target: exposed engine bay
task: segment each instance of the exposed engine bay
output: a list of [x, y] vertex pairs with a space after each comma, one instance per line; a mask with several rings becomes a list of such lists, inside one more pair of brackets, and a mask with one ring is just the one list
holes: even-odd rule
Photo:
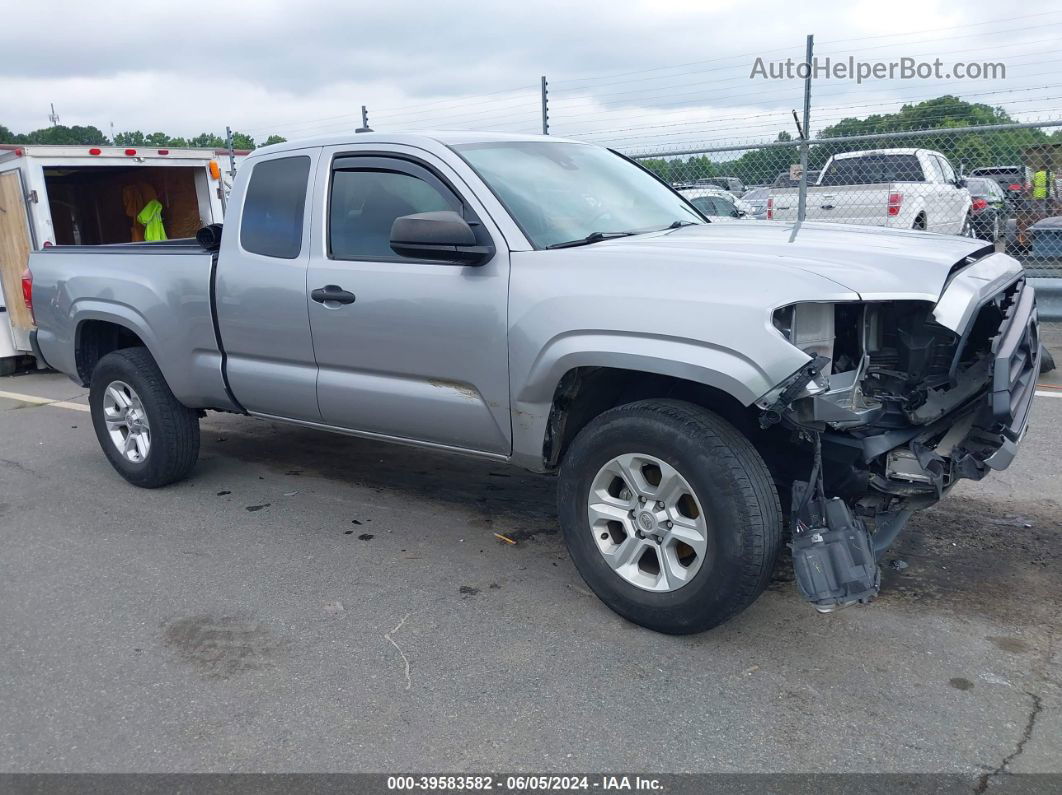
[[1009, 267], [996, 255], [957, 263], [938, 303], [910, 300], [795, 304], [775, 310], [772, 321], [779, 333], [811, 357], [805, 366], [759, 402], [761, 427], [787, 429], [812, 450], [811, 474], [793, 479], [790, 515], [791, 542], [798, 585], [803, 594], [821, 611], [871, 599], [877, 592], [880, 574], [876, 563], [914, 512], [937, 501], [961, 478], [980, 479], [990, 470], [1007, 468], [1025, 431], [1041, 360], [1034, 294], [1018, 267]]

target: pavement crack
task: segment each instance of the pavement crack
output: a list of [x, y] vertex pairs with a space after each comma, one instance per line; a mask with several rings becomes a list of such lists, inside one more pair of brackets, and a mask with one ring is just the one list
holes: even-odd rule
[[1042, 697], [1029, 691], [1023, 691], [1033, 702], [1027, 718], [1026, 724], [1013, 752], [1006, 756], [997, 767], [979, 777], [974, 791], [979, 795], [986, 792], [992, 779], [1004, 773], [1008, 773], [1008, 766], [1021, 755], [1032, 735], [1037, 720], [1043, 708]]
[[383, 635], [386, 640], [393, 645], [400, 655], [405, 667], [406, 690], [411, 690], [411, 667], [410, 662], [403, 650], [393, 638], [392, 635], [400, 629], [410, 617], [413, 613], [407, 613], [398, 623], [393, 629]]

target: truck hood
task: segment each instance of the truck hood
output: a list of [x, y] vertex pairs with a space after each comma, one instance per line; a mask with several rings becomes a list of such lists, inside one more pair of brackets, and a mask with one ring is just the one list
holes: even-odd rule
[[981, 256], [992, 251], [991, 245], [976, 239], [921, 232], [825, 223], [804, 223], [790, 243], [793, 225], [773, 222], [720, 220], [706, 225], [691, 226], [656, 234], [620, 238], [593, 246], [600, 251], [607, 248], [611, 256], [624, 253], [645, 261], [665, 257], [686, 260], [730, 262], [737, 268], [751, 263], [802, 270], [818, 275], [859, 294], [863, 300], [924, 300], [936, 302], [953, 267], [975, 253]]

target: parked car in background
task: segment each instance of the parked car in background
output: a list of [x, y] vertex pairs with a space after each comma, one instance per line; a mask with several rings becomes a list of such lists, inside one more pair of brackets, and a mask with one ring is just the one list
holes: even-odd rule
[[692, 185], [700, 187], [709, 186], [715, 186], [727, 191], [736, 196], [740, 196], [745, 191], [745, 187], [741, 180], [735, 177], [717, 177], [713, 178], [701, 178], [693, 180]]
[[[770, 187], [799, 187], [799, 179], [793, 179], [788, 171], [782, 171], [778, 175]], [[821, 173], [819, 170], [808, 170], [807, 175], [807, 184], [814, 184], [818, 179]]]
[[745, 203], [749, 206], [748, 215], [758, 220], [764, 220], [767, 216], [767, 200], [769, 196], [770, 189], [767, 187], [755, 187], [746, 191], [741, 197], [741, 201]]
[[1031, 181], [1031, 172], [1026, 166], [1018, 165], [1002, 166], [980, 167], [972, 169], [969, 173], [970, 177], [988, 178], [994, 181], [1001, 189], [1009, 194], [1023, 194]]
[[[963, 180], [959, 178], [945, 156], [933, 150], [898, 148], [847, 152], [833, 155], [827, 162], [816, 184], [807, 189], [806, 220], [920, 230], [950, 234], [972, 235], [971, 199]], [[768, 198], [768, 218], [786, 221], [797, 220], [798, 188], [773, 188]]]
[[[558, 517], [572, 560], [592, 590], [614, 611], [646, 627], [681, 635], [715, 626], [747, 607], [767, 587], [783, 542], [783, 507], [798, 590], [823, 612], [872, 599], [881, 584], [878, 561], [914, 512], [935, 503], [958, 481], [1009, 467], [1025, 432], [1040, 364], [1035, 296], [1018, 262], [978, 240], [808, 223], [795, 237], [785, 225], [705, 221], [691, 205], [651, 174], [608, 149], [551, 137], [455, 132], [442, 134], [348, 133], [258, 148], [237, 173], [225, 227], [209, 226], [194, 240], [107, 246], [57, 246], [33, 253], [21, 288], [37, 323], [32, 342], [48, 363], [88, 389], [92, 424], [106, 457], [121, 476], [140, 487], [161, 487], [190, 475], [198, 455], [202, 412], [216, 410], [556, 472]], [[170, 505], [195, 496], [187, 491], [168, 496]]]
[[687, 199], [699, 210], [707, 216], [743, 218], [753, 216], [753, 207], [724, 189], [713, 186], [679, 188], [678, 192]]
[[984, 240], [995, 241], [999, 239], [1005, 234], [1010, 213], [1010, 202], [1003, 190], [995, 180], [987, 177], [971, 177], [966, 180], [967, 189], [971, 196], [971, 219], [975, 236]]

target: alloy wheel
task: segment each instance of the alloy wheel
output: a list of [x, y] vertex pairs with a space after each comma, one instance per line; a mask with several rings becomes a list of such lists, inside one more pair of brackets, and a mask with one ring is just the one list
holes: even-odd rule
[[608, 565], [626, 582], [648, 591], [672, 592], [688, 584], [702, 567], [707, 551], [707, 526], [701, 502], [688, 482], [676, 468], [656, 457], [645, 454], [626, 454], [614, 458], [601, 467], [592, 482], [587, 501], [589, 528], [599, 551]]
[[136, 392], [125, 382], [116, 380], [110, 383], [104, 392], [103, 403], [104, 421], [111, 441], [124, 458], [134, 463], [142, 463], [149, 455], [151, 443], [149, 422], [142, 401]]

